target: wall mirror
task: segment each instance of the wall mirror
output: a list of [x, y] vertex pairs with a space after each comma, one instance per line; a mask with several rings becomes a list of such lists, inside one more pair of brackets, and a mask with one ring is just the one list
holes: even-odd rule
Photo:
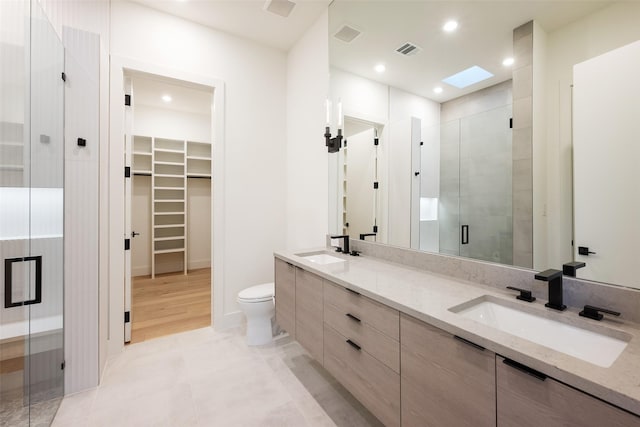
[[[586, 266], [577, 270], [577, 277], [640, 289], [640, 282], [630, 274], [621, 274], [621, 263], [632, 262], [632, 244], [640, 235], [640, 227], [632, 218], [640, 217], [640, 190], [631, 185], [639, 179], [630, 166], [640, 155], [631, 142], [639, 140], [640, 130], [626, 111], [632, 111], [640, 90], [624, 76], [640, 72], [639, 55], [633, 47], [640, 38], [640, 3], [603, 1], [411, 2], [334, 1], [329, 8], [330, 101], [341, 106], [347, 147], [329, 156], [330, 232], [365, 238], [381, 243], [535, 269], [558, 268], [568, 261], [585, 262]], [[607, 119], [625, 131], [611, 132], [594, 100], [607, 96]], [[626, 69], [626, 74], [612, 74], [611, 69]], [[339, 120], [330, 115], [329, 121], [334, 129]], [[608, 206], [593, 214], [595, 204]], [[601, 142], [585, 142], [587, 134]], [[602, 230], [596, 234], [584, 230]]]

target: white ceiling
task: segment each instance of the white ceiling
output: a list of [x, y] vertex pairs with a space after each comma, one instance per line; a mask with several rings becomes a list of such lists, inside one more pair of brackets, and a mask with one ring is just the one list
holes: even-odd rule
[[[134, 105], [142, 105], [191, 113], [210, 115], [212, 103], [212, 89], [167, 78], [150, 75], [142, 73], [136, 73], [132, 75], [133, 93], [133, 99]], [[172, 97], [172, 101], [167, 103], [162, 100], [162, 96], [166, 94]]]
[[[537, 21], [545, 31], [550, 32], [563, 26], [611, 3], [603, 1], [523, 1], [517, 0], [481, 1], [362, 1], [334, 0], [329, 9], [330, 62], [332, 66], [377, 81], [441, 102], [511, 79], [511, 68], [502, 66], [502, 59], [512, 55], [513, 29], [531, 20]], [[441, 80], [476, 64], [495, 75], [486, 81], [461, 89], [446, 85]], [[349, 44], [332, 37], [345, 23], [363, 32]], [[406, 57], [396, 53], [396, 49], [409, 41], [424, 49], [416, 55]], [[459, 28], [453, 33], [442, 32], [442, 25], [450, 18], [459, 21]], [[378, 63], [384, 63], [387, 71], [380, 75], [372, 69]], [[445, 89], [438, 95], [432, 91], [437, 85]]]
[[255, 41], [281, 50], [288, 51], [310, 26], [314, 23], [330, 2], [330, 0], [293, 0], [296, 4], [289, 16], [285, 18], [263, 10], [266, 1], [245, 0], [133, 0], [136, 2], [152, 8], [216, 29]]

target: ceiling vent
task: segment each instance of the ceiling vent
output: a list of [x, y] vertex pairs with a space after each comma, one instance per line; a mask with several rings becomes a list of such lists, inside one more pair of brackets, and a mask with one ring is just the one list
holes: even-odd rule
[[282, 17], [288, 17], [291, 12], [296, 5], [294, 2], [287, 0], [267, 0], [264, 6], [264, 10], [273, 13]]
[[351, 42], [361, 34], [361, 32], [352, 27], [347, 25], [343, 25], [334, 35], [334, 37], [344, 42], [349, 43]]
[[408, 42], [396, 49], [396, 52], [404, 56], [411, 56], [416, 54], [422, 50], [421, 48], [414, 44], [409, 42]]

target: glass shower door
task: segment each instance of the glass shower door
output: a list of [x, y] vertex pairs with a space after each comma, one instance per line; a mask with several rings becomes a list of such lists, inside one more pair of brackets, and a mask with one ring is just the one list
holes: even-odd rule
[[511, 104], [460, 119], [459, 134], [459, 176], [460, 180], [459, 195], [459, 222], [460, 256], [505, 264], [513, 264], [512, 199], [512, 153], [510, 119], [512, 115]]
[[37, 1], [0, 1], [1, 38], [0, 77], [2, 92], [0, 107], [0, 250], [3, 285], [0, 315], [0, 424], [13, 426], [46, 425], [51, 423], [63, 394], [63, 166], [64, 159], [63, 118], [63, 83], [64, 58], [62, 45]]

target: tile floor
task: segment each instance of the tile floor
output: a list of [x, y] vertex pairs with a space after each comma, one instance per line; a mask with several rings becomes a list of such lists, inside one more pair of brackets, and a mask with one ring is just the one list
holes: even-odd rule
[[101, 385], [96, 389], [65, 397], [52, 426], [216, 426], [233, 427], [237, 426], [284, 427], [327, 426], [350, 427], [381, 426], [381, 424], [296, 343], [286, 336], [265, 347], [247, 347], [241, 330], [219, 333], [208, 327], [127, 346], [121, 354], [109, 360]]

